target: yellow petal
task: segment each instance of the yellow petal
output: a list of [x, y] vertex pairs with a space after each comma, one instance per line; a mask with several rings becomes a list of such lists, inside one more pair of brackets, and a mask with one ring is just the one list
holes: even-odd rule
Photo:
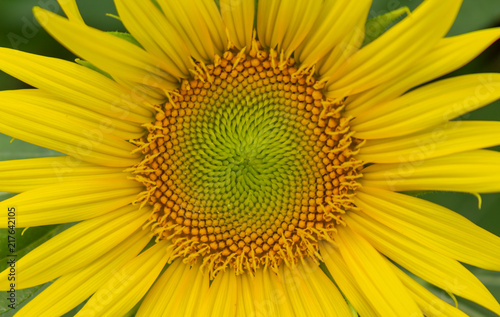
[[113, 273], [117, 271], [126, 263], [135, 257], [147, 244], [151, 237], [145, 230], [139, 229], [140, 230], [127, 238], [121, 243], [91, 263], [70, 273], [66, 274], [59, 278], [43, 291], [31, 300], [17, 312], [16, 316], [23, 317], [39, 316], [40, 317], [61, 316], [80, 304], [93, 294]]
[[209, 291], [202, 305], [201, 312], [199, 312], [199, 316], [235, 316], [237, 296], [236, 278], [234, 270], [231, 269], [218, 274], [211, 283]]
[[363, 288], [358, 284], [348, 268], [336, 246], [327, 241], [320, 241], [320, 251], [323, 260], [338, 287], [346, 297], [346, 298], [361, 316], [378, 316], [375, 309], [368, 300], [368, 296], [363, 293]]
[[258, 2], [258, 7], [256, 25], [257, 33], [259, 41], [265, 48], [275, 48], [272, 43], [273, 34], [277, 33], [278, 25], [276, 22], [278, 18], [278, 14], [281, 4], [285, 1], [277, 0], [262, 0]]
[[74, 22], [83, 23], [85, 23], [84, 22], [79, 11], [75, 0], [57, 0], [60, 6], [63, 10], [69, 20]]
[[167, 98], [165, 92], [157, 88], [143, 84], [139, 83], [135, 83], [131, 81], [123, 80], [119, 78], [116, 78], [116, 82], [134, 92], [134, 96], [141, 99], [144, 103], [153, 105], [164, 104]]
[[2, 61], [0, 69], [32, 86], [42, 89], [68, 102], [87, 110], [87, 117], [94, 113], [100, 114], [106, 118], [124, 120], [143, 123], [150, 122], [152, 118], [152, 106], [135, 102], [133, 92], [119, 85], [111, 79], [88, 68], [74, 63], [54, 58], [46, 57], [0, 47], [0, 57]]
[[136, 304], [150, 288], [162, 270], [166, 263], [170, 254], [167, 240], [162, 240], [130, 261], [114, 274], [110, 276], [104, 285], [100, 287], [79, 312], [74, 316], [101, 316], [105, 317], [118, 316], [122, 316], [135, 306]]
[[441, 80], [414, 90], [398, 98], [358, 115], [352, 122], [352, 128], [356, 133], [356, 137], [367, 139], [374, 139], [395, 137], [410, 134], [443, 123], [488, 104], [500, 98], [500, 74], [472, 74]]
[[455, 19], [461, 4], [462, 0], [426, 0], [414, 12], [348, 59], [344, 64], [329, 80], [331, 84], [327, 86], [327, 96], [338, 99], [367, 90], [391, 79], [407, 71], [410, 66], [433, 48], [436, 44], [448, 31]]
[[[17, 116], [19, 121], [22, 119], [38, 124], [57, 129], [63, 134], [64, 132], [73, 134], [75, 137], [85, 137], [91, 139], [96, 143], [93, 147], [104, 146], [113, 147], [117, 149], [107, 149], [108, 153], [118, 156], [131, 157], [130, 152], [136, 148], [129, 143], [116, 137], [113, 133], [117, 132], [111, 127], [104, 127], [104, 120], [101, 127], [99, 122], [78, 116], [78, 110], [72, 105], [54, 98], [47, 94], [37, 90], [8, 90], [0, 92], [0, 100], [2, 115], [4, 117], [3, 113], [12, 116]], [[143, 129], [135, 125], [131, 124], [127, 126], [130, 134], [140, 136], [144, 134]], [[120, 149], [125, 153], [119, 153]], [[4, 121], [10, 123], [9, 119]], [[136, 130], [135, 134], [131, 131]]]
[[375, 220], [361, 213], [353, 211], [346, 216], [345, 220], [352, 229], [361, 235], [368, 241], [378, 250], [392, 260], [416, 275], [436, 286], [444, 290], [475, 302], [497, 313], [500, 313], [500, 306], [482, 283], [477, 278], [458, 262], [430, 249], [423, 245], [413, 241], [391, 229], [379, 223]]
[[[131, 203], [143, 188], [138, 182], [126, 179], [126, 173], [121, 176], [100, 180], [68, 182], [49, 185], [24, 192], [1, 202], [0, 207], [4, 210], [12, 207], [16, 208], [16, 227], [27, 227], [61, 223], [68, 223], [93, 218], [104, 214]], [[1, 225], [4, 229], [7, 225], [7, 213], [0, 214]]]
[[323, 6], [322, 1], [314, 0], [302, 0], [298, 1], [282, 1], [283, 10], [280, 6], [280, 11], [277, 16], [279, 20], [275, 23], [280, 23], [281, 27], [285, 26], [284, 35], [278, 39], [278, 49], [284, 51], [286, 58], [290, 57], [300, 44], [306, 40], [315, 22], [318, 17]]
[[[146, 130], [137, 123], [126, 121], [117, 113], [121, 111], [129, 112], [125, 110], [116, 110], [115, 115], [110, 117], [110, 116], [97, 113], [66, 101], [58, 97], [38, 89], [23, 89], [21, 90], [9, 90], [0, 92], [0, 103], [4, 104], [4, 110], [14, 114], [32, 111], [31, 106], [39, 107], [38, 108], [42, 114], [45, 110], [60, 116], [64, 116], [76, 123], [74, 130], [76, 130], [83, 125], [94, 130], [93, 134], [100, 133], [112, 137], [124, 140], [135, 139], [139, 138], [145, 134]], [[122, 141], [116, 144], [123, 148], [130, 151], [134, 148]], [[47, 125], [60, 126], [65, 123], [51, 122], [59, 118], [54, 117], [54, 120], [47, 122]], [[22, 104], [14, 106], [10, 104], [14, 100], [19, 100]], [[152, 117], [147, 120], [152, 122]]]
[[[224, 49], [224, 45], [217, 47], [221, 44], [217, 31], [215, 43], [210, 32], [209, 25], [215, 26], [212, 21], [208, 17], [209, 11], [197, 0], [172, 1], [166, 0], [160, 0], [158, 3], [165, 14], [166, 18], [184, 41], [189, 49], [190, 54], [197, 60], [207, 63], [213, 63], [215, 54], [221, 55]], [[213, 19], [221, 15], [216, 11], [216, 15]], [[201, 10], [205, 10], [202, 14]]]
[[[143, 225], [150, 213], [146, 210], [139, 211], [133, 206], [129, 206], [102, 216], [77, 224], [44, 243], [16, 262], [16, 270], [19, 272], [16, 277], [16, 289], [23, 289], [42, 284], [87, 265], [106, 253], [124, 240]], [[7, 290], [9, 282], [7, 278], [8, 270], [1, 272], [0, 289]]]
[[494, 151], [480, 150], [475, 150], [422, 161], [394, 164], [375, 164], [368, 167], [362, 172], [364, 176], [361, 182], [363, 186], [374, 187], [388, 189], [395, 191], [436, 190], [475, 193], [488, 193], [500, 191], [500, 153]]
[[321, 1], [314, 0], [282, 1], [265, 0], [259, 2], [258, 6], [257, 25], [259, 40], [264, 47], [276, 49], [280, 52], [283, 51], [286, 58], [290, 57], [294, 51], [309, 33], [323, 6]]
[[364, 27], [365, 21], [361, 21], [363, 22], [353, 28], [350, 34], [349, 34], [318, 62], [318, 72], [321, 77], [319, 79], [325, 79], [331, 77], [345, 61], [359, 50], [364, 40], [365, 36], [365, 32]]
[[114, 77], [140, 84], [144, 84], [164, 90], [169, 90], [178, 87], [178, 83], [175, 77], [170, 74], [170, 68], [166, 61], [145, 51], [137, 46], [127, 41], [105, 32], [77, 23], [73, 23], [68, 20], [43, 9], [34, 7], [34, 14], [41, 25], [57, 40], [77, 55], [90, 62], [100, 69], [110, 74]]
[[161, 275], [148, 292], [137, 313], [137, 317], [148, 316], [161, 316], [166, 314], [165, 310], [167, 306], [172, 300], [172, 296], [175, 296], [175, 292], [178, 285], [184, 283], [183, 277], [185, 272], [189, 272], [189, 266], [183, 263], [180, 258], [169, 265], [166, 271]]
[[227, 45], [227, 39], [226, 26], [225, 26], [219, 11], [215, 2], [210, 0], [194, 0], [195, 6], [199, 9], [199, 13], [203, 16], [203, 19], [209, 32], [214, 45], [218, 51], [222, 52], [226, 49]]
[[386, 262], [391, 266], [408, 290], [426, 317], [467, 317], [467, 315], [456, 307], [452, 306], [433, 294], [428, 290], [390, 262]]
[[105, 179], [116, 177], [123, 175], [122, 168], [113, 168], [100, 166], [89, 163], [83, 162], [67, 156], [60, 157], [51, 157], [28, 159], [5, 161], [0, 162], [0, 191], [17, 193], [56, 183], [60, 183], [64, 181], [83, 181]]
[[[253, 300], [254, 306], [253, 308], [257, 315], [260, 314], [264, 314], [271, 317], [280, 316], [293, 316], [294, 313], [292, 305], [286, 293], [285, 287], [278, 276], [268, 268], [256, 270], [255, 278], [249, 280], [253, 286]], [[251, 313], [249, 316], [252, 317]]]
[[220, 10], [222, 18], [227, 28], [230, 41], [234, 44], [237, 49], [241, 49], [245, 47], [250, 50], [253, 33], [253, 29], [255, 10], [255, 4], [254, 0], [220, 0]]
[[[150, 53], [162, 61], [167, 72], [177, 78], [186, 78], [190, 76], [189, 69], [192, 67], [189, 50], [181, 34], [179, 34], [175, 25], [168, 22], [165, 16], [156, 6], [152, 1], [118, 0], [115, 3], [118, 13], [121, 18], [124, 25], [133, 37]], [[174, 14], [174, 12], [165, 11], [169, 15]]]
[[315, 263], [310, 259], [304, 259], [297, 267], [302, 276], [303, 280], [308, 286], [314, 295], [320, 306], [323, 311], [323, 316], [336, 316], [340, 317], [349, 316], [350, 310], [345, 300], [340, 292], [330, 279], [326, 276], [317, 263]]
[[209, 278], [207, 273], [202, 270], [200, 264], [196, 264], [189, 269], [188, 276], [182, 279], [183, 280], [182, 287], [177, 289], [176, 297], [177, 301], [172, 301], [167, 309], [171, 308], [172, 316], [196, 316], [200, 310], [204, 310], [204, 307], [200, 305], [201, 303], [200, 299], [205, 297], [209, 291]]
[[208, 291], [209, 285], [208, 274], [204, 274], [197, 263], [193, 267], [182, 262], [182, 259], [178, 259], [171, 264], [168, 268], [155, 283], [146, 296], [136, 316], [183, 316], [194, 316], [198, 308], [203, 309], [200, 305], [200, 297]]
[[356, 194], [355, 203], [366, 214], [379, 222], [432, 249], [449, 257], [468, 264], [490, 270], [500, 271], [500, 238], [476, 225], [464, 217], [442, 206], [417, 198], [381, 189], [364, 187]]
[[325, 2], [320, 14], [306, 39], [297, 49], [294, 56], [296, 59], [307, 67], [313, 65], [351, 34], [354, 28], [366, 19], [369, 9], [371, 5], [371, 1], [367, 0], [355, 1], [343, 0], [335, 1], [329, 0]]
[[500, 144], [500, 122], [476, 121], [451, 121], [451, 122], [409, 135], [395, 138], [371, 140], [368, 140], [361, 148], [357, 158], [366, 162], [383, 163], [397, 163], [410, 162], [438, 157], [473, 150], [495, 146]]
[[338, 243], [339, 250], [349, 270], [352, 274], [359, 285], [362, 285], [362, 291], [376, 310], [380, 316], [422, 316], [420, 310], [392, 269], [387, 264], [381, 254], [372, 247], [369, 242], [350, 229], [339, 226], [338, 233], [335, 238]]
[[288, 299], [293, 311], [296, 316], [322, 316], [323, 312], [319, 302], [313, 290], [309, 288], [297, 267], [290, 267], [287, 265], [281, 265], [279, 273], [279, 277], [285, 290], [285, 295]]
[[240, 317], [249, 317], [257, 315], [258, 313], [254, 304], [255, 297], [253, 291], [254, 289], [252, 285], [254, 282], [254, 277], [249, 274], [242, 274], [237, 276], [237, 293], [238, 297], [237, 299], [236, 316]]
[[0, 132], [21, 140], [58, 151], [88, 162], [106, 166], [124, 167], [133, 165], [140, 160], [140, 153], [131, 153], [137, 148], [130, 143], [113, 135], [113, 129], [97, 123], [61, 112], [57, 109], [71, 108], [71, 105], [64, 102], [29, 94], [20, 93], [16, 91], [5, 91], [0, 93], [0, 114], [2, 118], [0, 125]]
[[437, 44], [436, 47], [411, 65], [404, 73], [386, 82], [360, 94], [354, 96], [347, 99], [346, 104], [346, 109], [349, 115], [356, 116], [375, 107], [381, 103], [394, 99], [409, 90], [433, 79], [437, 78], [461, 67], [469, 62], [483, 51], [500, 37], [500, 28], [495, 28], [473, 32], [448, 38], [441, 39]]
[[[139, 162], [141, 159], [135, 159], [119, 157], [113, 155], [92, 151], [94, 142], [85, 138], [80, 138], [68, 133], [63, 133], [56, 129], [44, 127], [42, 124], [35, 124], [27, 120], [21, 119], [18, 117], [5, 114], [2, 117], [10, 121], [10, 125], [0, 123], [0, 132], [4, 133], [16, 139], [23, 140], [30, 143], [48, 148], [70, 155], [76, 159], [82, 160], [105, 166], [115, 167], [120, 166], [124, 167], [133, 165]], [[28, 132], [23, 129], [29, 128], [32, 131]], [[16, 128], [14, 122], [18, 123]], [[18, 128], [20, 125], [21, 129]]]

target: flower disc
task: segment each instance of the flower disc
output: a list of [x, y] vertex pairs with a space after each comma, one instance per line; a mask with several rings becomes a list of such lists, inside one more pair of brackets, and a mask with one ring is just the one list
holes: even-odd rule
[[229, 265], [238, 273], [255, 270], [262, 265], [276, 269], [281, 262], [292, 263], [303, 256], [317, 256], [317, 241], [328, 238], [335, 229], [336, 213], [342, 213], [352, 205], [351, 199], [362, 164], [353, 157], [361, 141], [352, 138], [349, 128], [349, 120], [341, 115], [342, 105], [325, 99], [321, 91], [322, 84], [315, 81], [313, 71], [298, 72], [293, 59], [278, 60], [275, 55], [260, 50], [256, 41], [249, 54], [229, 50], [212, 65], [197, 64], [194, 79], [183, 83], [182, 88], [171, 94], [169, 102], [157, 108], [156, 122], [148, 126], [149, 136], [135, 141], [144, 152], [144, 160], [134, 168], [138, 178], [148, 188], [141, 198], [155, 207], [151, 220], [158, 239], [169, 239], [174, 243], [176, 256], [181, 256], [191, 263], [200, 260], [213, 273]]

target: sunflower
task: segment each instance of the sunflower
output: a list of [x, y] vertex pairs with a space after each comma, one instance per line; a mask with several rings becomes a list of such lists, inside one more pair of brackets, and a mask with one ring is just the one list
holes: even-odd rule
[[60, 1], [67, 19], [40, 8], [33, 8], [37, 20], [54, 38], [83, 59], [76, 63], [0, 48], [0, 69], [37, 88], [0, 92], [0, 133], [60, 152], [66, 156], [0, 162], [0, 190], [19, 194], [0, 203], [0, 225], [8, 228], [10, 219], [19, 228], [79, 222], [16, 261], [14, 281], [9, 268], [0, 274], [0, 290], [13, 291], [56, 280], [17, 312], [16, 316], [60, 316], [87, 300], [76, 316], [122, 316], [138, 305], [137, 316], [353, 316], [467, 316], [462, 311], [439, 298], [416, 281], [415, 276], [451, 294], [466, 298], [500, 315], [500, 304], [462, 263], [500, 272], [500, 239], [446, 208], [401, 192], [436, 190], [480, 194], [500, 191], [500, 153], [482, 149], [500, 144], [500, 123], [452, 120], [500, 98], [500, 74], [461, 75], [422, 85], [466, 64], [500, 37], [499, 28], [445, 38], [462, 4], [457, 0], [428, 0], [372, 42], [364, 45], [365, 24], [372, 1], [268, 0], [221, 0], [157, 1], [114, 0], [119, 18], [130, 33], [107, 33], [85, 25], [73, 0]]

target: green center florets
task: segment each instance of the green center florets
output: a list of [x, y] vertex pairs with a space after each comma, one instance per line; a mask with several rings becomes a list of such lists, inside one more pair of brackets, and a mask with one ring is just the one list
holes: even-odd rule
[[[300, 145], [297, 139], [302, 133], [295, 128], [286, 111], [278, 109], [285, 108], [274, 103], [281, 101], [265, 95], [254, 97], [253, 104], [244, 99], [234, 104], [223, 104], [220, 111], [212, 112], [214, 114], [196, 119], [201, 130], [194, 129], [186, 133], [191, 138], [186, 150], [191, 152], [190, 157], [182, 167], [185, 173], [191, 175], [193, 196], [197, 196], [196, 206], [218, 207], [217, 212], [229, 212], [242, 214], [250, 210], [257, 212], [285, 201], [282, 191], [295, 192], [303, 189], [296, 186], [302, 182], [301, 176], [311, 174], [312, 168], [307, 156], [300, 149]], [[310, 182], [314, 183], [315, 179], [311, 177]], [[261, 100], [267, 97], [267, 101]]]

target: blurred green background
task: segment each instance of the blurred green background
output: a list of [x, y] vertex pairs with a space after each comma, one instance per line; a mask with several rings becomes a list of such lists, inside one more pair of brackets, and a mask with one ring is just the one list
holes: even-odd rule
[[[34, 19], [30, 9], [34, 6], [40, 6], [62, 15], [62, 11], [58, 6], [56, 0], [0, 0], [0, 46], [12, 48], [28, 52], [70, 60], [74, 60], [74, 56], [47, 34]], [[478, 209], [477, 199], [471, 195], [464, 194], [432, 192], [419, 197], [439, 203], [460, 213], [482, 227], [500, 236], [500, 194], [492, 194], [482, 195], [483, 201], [482, 210]], [[448, 35], [455, 35], [485, 28], [500, 26], [500, 0], [465, 0], [457, 19]], [[107, 31], [125, 31], [120, 22], [105, 15], [105, 13], [117, 13], [111, 0], [79, 0], [78, 3], [84, 19], [88, 25]], [[0, 134], [0, 160], [5, 160], [58, 155], [58, 153], [17, 140], [10, 144], [11, 138]], [[484, 72], [500, 72], [500, 43], [499, 41], [468, 65], [447, 76], [455, 76], [460, 74]], [[44, 228], [29, 229], [26, 235], [18, 237], [22, 249], [19, 253], [26, 253], [38, 244], [56, 234], [67, 227], [48, 226]], [[406, 5], [413, 10], [422, 0], [374, 0], [369, 18], [385, 13]], [[466, 120], [493, 120], [500, 121], [500, 101], [460, 118]], [[470, 268], [486, 285], [500, 301], [500, 273], [492, 272]], [[27, 85], [0, 71], [0, 90], [28, 88]], [[459, 306], [471, 316], [494, 316], [496, 315], [466, 301], [459, 301]], [[0, 234], [0, 269], [4, 267], [5, 251], [5, 236]], [[19, 294], [23, 302], [42, 290], [43, 286]], [[0, 297], [0, 317], [12, 316], [12, 312], [3, 309], [4, 303]], [[0, 192], [0, 201], [13, 195]], [[447, 297], [443, 291], [433, 290], [443, 298]], [[41, 241], [31, 242], [41, 236]], [[499, 146], [494, 150], [500, 150]]]

